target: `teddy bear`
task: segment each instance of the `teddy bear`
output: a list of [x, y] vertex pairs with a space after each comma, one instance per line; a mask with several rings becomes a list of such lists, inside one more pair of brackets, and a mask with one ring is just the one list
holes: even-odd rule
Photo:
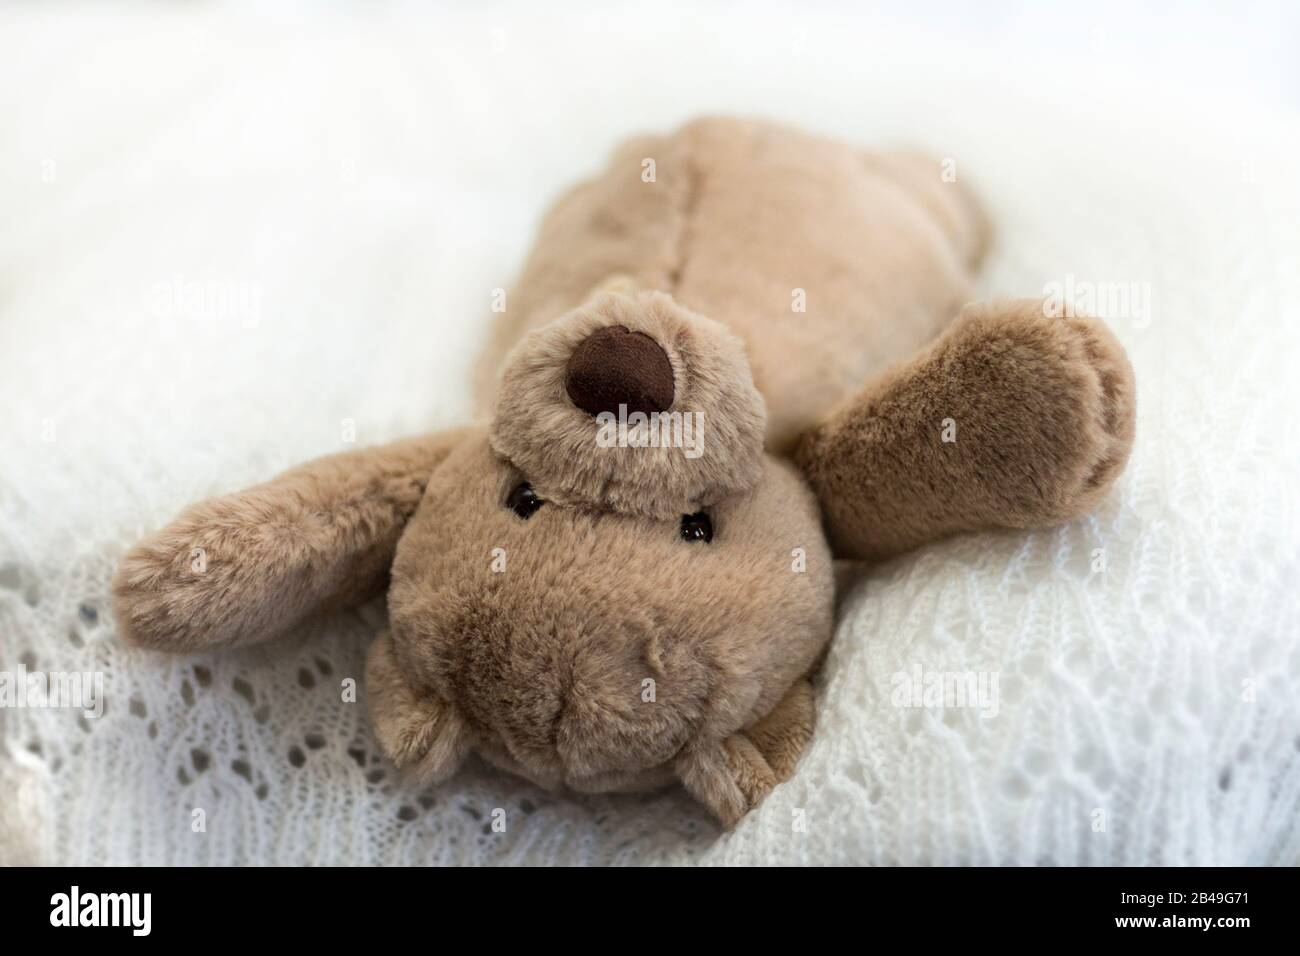
[[388, 623], [368, 649], [364, 689], [378, 745], [424, 786], [448, 779], [471, 753], [545, 788], [604, 793], [682, 785], [725, 826], [733, 825], [792, 773], [815, 728], [815, 672], [834, 631], [835, 559], [875, 563], [953, 534], [1047, 526], [1082, 516], [1104, 496], [1124, 467], [1134, 438], [1135, 384], [1123, 347], [1103, 324], [1033, 299], [970, 304], [973, 277], [990, 241], [990, 223], [970, 191], [938, 161], [909, 151], [869, 151], [766, 122], [709, 117], [619, 146], [604, 172], [568, 191], [549, 210], [482, 360], [483, 422], [311, 461], [256, 487], [196, 504], [123, 556], [112, 587], [120, 636], [142, 647], [186, 653], [270, 640], [317, 616], [387, 595]]

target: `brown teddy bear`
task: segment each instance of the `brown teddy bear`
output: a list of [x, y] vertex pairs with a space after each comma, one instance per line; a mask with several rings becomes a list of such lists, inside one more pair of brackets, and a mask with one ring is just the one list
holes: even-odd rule
[[603, 792], [682, 784], [729, 826], [791, 773], [814, 728], [812, 674], [833, 631], [833, 556], [877, 560], [958, 532], [1051, 525], [1084, 513], [1104, 494], [1126, 463], [1134, 433], [1134, 377], [1121, 346], [1099, 321], [1059, 316], [1038, 300], [963, 307], [989, 235], [984, 217], [966, 191], [923, 156], [871, 153], [759, 122], [706, 118], [669, 135], [627, 142], [603, 174], [565, 194], [546, 216], [486, 365], [500, 370], [491, 423], [319, 459], [247, 491], [199, 503], [126, 555], [114, 581], [115, 614], [124, 638], [147, 647], [187, 652], [269, 640], [315, 615], [388, 593], [390, 626], [369, 649], [366, 691], [378, 740], [394, 762], [429, 782], [448, 778], [471, 751], [544, 787]]

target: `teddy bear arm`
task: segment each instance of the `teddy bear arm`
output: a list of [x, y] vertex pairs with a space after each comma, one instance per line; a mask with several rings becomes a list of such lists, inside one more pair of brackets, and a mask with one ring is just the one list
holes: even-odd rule
[[1135, 390], [1132, 368], [1115, 336], [1097, 319], [1050, 317], [1041, 301], [1023, 300], [967, 307], [945, 333], [915, 359], [886, 373], [824, 423], [803, 436], [793, 455], [820, 500], [828, 534], [838, 557], [881, 559], [955, 533], [996, 527], [1029, 528], [1059, 523], [1087, 512], [1108, 491], [1127, 461], [1134, 436]]
[[419, 503], [430, 474], [465, 434], [456, 430], [317, 459], [259, 486], [192, 505], [169, 525], [133, 547], [121, 560], [112, 585], [114, 616], [123, 638], [154, 649], [181, 651], [246, 644], [275, 637], [314, 614], [357, 604], [382, 593], [401, 530]]

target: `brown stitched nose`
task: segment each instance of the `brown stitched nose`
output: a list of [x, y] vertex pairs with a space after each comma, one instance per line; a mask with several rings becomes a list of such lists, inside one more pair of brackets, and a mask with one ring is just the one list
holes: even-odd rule
[[657, 413], [670, 409], [674, 398], [674, 383], [672, 366], [665, 351], [651, 336], [616, 325], [601, 328], [587, 336], [575, 349], [568, 361], [565, 386], [568, 395], [575, 405], [594, 416], [604, 412], [618, 413], [619, 405], [625, 405], [628, 412]]

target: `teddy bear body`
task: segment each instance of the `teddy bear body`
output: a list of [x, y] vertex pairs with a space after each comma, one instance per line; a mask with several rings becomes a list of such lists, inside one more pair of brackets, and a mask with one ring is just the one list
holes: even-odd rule
[[[321, 614], [387, 593], [389, 624], [370, 648], [365, 690], [378, 742], [393, 761], [428, 783], [448, 778], [471, 752], [545, 787], [589, 791], [644, 789], [679, 781], [725, 824], [733, 824], [792, 772], [815, 727], [814, 669], [833, 632], [833, 557], [878, 560], [963, 531], [1047, 526], [1083, 514], [1104, 496], [1125, 464], [1134, 435], [1135, 385], [1121, 346], [1099, 321], [1054, 315], [1033, 299], [963, 308], [989, 233], [980, 210], [940, 162], [905, 154], [875, 154], [761, 123], [714, 118], [624, 144], [603, 174], [570, 190], [546, 215], [489, 354], [491, 422], [315, 460], [254, 488], [199, 503], [125, 555], [114, 583], [115, 618], [125, 639], [176, 652], [265, 641]], [[202, 574], [190, 565], [195, 547], [207, 554]]]
[[940, 161], [917, 155], [872, 153], [773, 124], [725, 118], [695, 120], [672, 134], [634, 138], [620, 146], [604, 172], [564, 194], [546, 214], [483, 369], [488, 398], [496, 396], [493, 378], [506, 351], [530, 331], [581, 305], [603, 287], [664, 291], [683, 307], [726, 325], [743, 340], [757, 388], [767, 401], [768, 447], [779, 452], [882, 369], [933, 339], [969, 299], [973, 270], [985, 248], [988, 233], [983, 215], [958, 180], [947, 181]]

